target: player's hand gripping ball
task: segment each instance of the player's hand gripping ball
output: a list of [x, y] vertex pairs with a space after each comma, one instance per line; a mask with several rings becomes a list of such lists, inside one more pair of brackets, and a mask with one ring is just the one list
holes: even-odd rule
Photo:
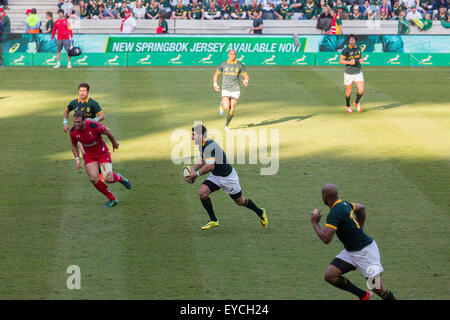
[[195, 181], [193, 179], [189, 180], [188, 180], [185, 178], [191, 175], [193, 171], [192, 167], [188, 166], [185, 166], [183, 169], [183, 176], [186, 182], [191, 184]]

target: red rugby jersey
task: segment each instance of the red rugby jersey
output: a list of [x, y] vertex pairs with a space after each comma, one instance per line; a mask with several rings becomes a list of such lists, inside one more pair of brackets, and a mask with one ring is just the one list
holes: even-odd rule
[[65, 19], [59, 19], [54, 22], [54, 26], [52, 31], [52, 35], [51, 39], [54, 39], [55, 35], [56, 31], [57, 33], [57, 40], [69, 40], [71, 36], [72, 38], [73, 36], [72, 30], [71, 28], [68, 19], [63, 18]]
[[104, 153], [109, 151], [109, 150], [101, 135], [105, 132], [106, 127], [102, 124], [95, 122], [87, 120], [84, 130], [80, 131], [73, 127], [70, 131], [70, 135], [72, 144], [76, 146], [79, 141], [82, 145], [87, 155], [95, 155]]

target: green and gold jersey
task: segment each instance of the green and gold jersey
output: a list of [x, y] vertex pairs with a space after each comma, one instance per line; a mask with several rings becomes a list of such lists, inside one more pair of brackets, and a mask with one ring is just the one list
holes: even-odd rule
[[183, 16], [187, 10], [186, 9], [184, 5], [177, 5], [173, 7], [173, 11], [175, 14], [175, 16], [180, 17], [178, 16]]
[[248, 5], [247, 8], [248, 15], [254, 14], [255, 12], [258, 13], [262, 12], [262, 10], [261, 5], [257, 4], [259, 5], [254, 6], [251, 4], [252, 5]]
[[86, 113], [86, 118], [90, 118], [92, 119], [98, 117], [98, 115], [102, 113], [103, 112], [101, 108], [97, 102], [93, 99], [89, 97], [85, 102], [81, 102], [79, 98], [72, 101], [69, 104], [66, 111], [70, 113], [71, 111], [80, 110]]
[[199, 148], [200, 154], [203, 160], [207, 164], [214, 164], [214, 169], [210, 172], [216, 176], [220, 176], [224, 177], [227, 176], [232, 172], [233, 168], [228, 162], [226, 155], [222, 148], [212, 139], [206, 139]]
[[345, 71], [343, 71], [347, 74], [357, 74], [361, 72], [361, 65], [359, 61], [362, 57], [362, 52], [361, 48], [357, 45], [356, 44], [353, 48], [348, 45], [342, 50], [341, 54], [344, 58], [347, 61], [351, 61], [349, 60], [355, 59], [355, 65], [345, 65]]
[[313, 19], [311, 18], [317, 15], [317, 7], [314, 2], [310, 2], [312, 3], [304, 3], [302, 10], [303, 14], [303, 17], [309, 19]]
[[149, 5], [146, 10], [146, 13], [150, 15], [151, 17], [155, 17], [156, 15], [160, 13], [160, 10], [158, 5], [156, 5], [153, 7], [150, 5]]
[[234, 60], [233, 62], [226, 60], [218, 67], [217, 71], [223, 73], [222, 86], [222, 90], [239, 91], [240, 87], [239, 76], [247, 74], [245, 67], [240, 61]]
[[291, 19], [291, 15], [288, 15], [293, 12], [293, 10], [288, 4], [285, 8], [281, 3], [276, 9], [276, 12], [280, 15], [281, 15], [284, 20], [286, 20]]
[[355, 213], [354, 214], [355, 207], [354, 203], [339, 200], [334, 203], [326, 219], [326, 226], [330, 227], [336, 230], [336, 233], [339, 239], [343, 244], [345, 249], [348, 251], [359, 251], [371, 243], [374, 240], [364, 233], [357, 220]]
[[189, 8], [190, 14], [191, 12], [191, 17], [194, 19], [201, 19], [202, 17], [202, 12], [203, 8], [202, 4], [195, 4], [197, 5], [191, 4]]

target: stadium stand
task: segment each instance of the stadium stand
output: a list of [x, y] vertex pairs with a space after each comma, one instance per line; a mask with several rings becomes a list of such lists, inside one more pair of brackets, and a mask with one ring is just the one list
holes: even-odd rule
[[[312, 0], [292, 0], [289, 6], [293, 14], [281, 14], [284, 17], [290, 17], [286, 20], [270, 19], [264, 19], [264, 34], [321, 34], [320, 30], [316, 28], [317, 22], [316, 18], [321, 12], [320, 5], [327, 5], [339, 10], [342, 16], [342, 22], [344, 33], [367, 34], [398, 34], [398, 22], [395, 18], [397, 13], [395, 0], [345, 0], [321, 0], [317, 4]], [[8, 14], [11, 20], [11, 30], [16, 33], [24, 32], [25, 11], [35, 7], [44, 26], [46, 21], [45, 14], [49, 10], [56, 15], [56, 11], [61, 8], [71, 15], [71, 21], [75, 33], [119, 33], [121, 22], [121, 9], [114, 9], [114, 3], [121, 5], [120, 0], [10, 0]], [[229, 6], [227, 10], [231, 13], [228, 20], [220, 19], [215, 20], [173, 19], [169, 7], [173, 12], [177, 10], [177, 0], [160, 0], [161, 9], [165, 10], [170, 34], [248, 34], [252, 21], [247, 18], [239, 20], [239, 15], [234, 14], [244, 7], [249, 8], [253, 0], [235, 0], [236, 7]], [[449, 12], [447, 0], [399, 0], [399, 4], [408, 7], [414, 6], [424, 19], [428, 13], [433, 17], [432, 27], [426, 30], [411, 28], [410, 34], [449, 34], [449, 29], [443, 28], [438, 18], [442, 20], [442, 12], [446, 12], [448, 21]], [[260, 6], [264, 17], [278, 17], [266, 13], [276, 11], [282, 13], [281, 0], [275, 0], [271, 3], [267, 0], [256, 0]], [[139, 19], [136, 33], [155, 33], [159, 20]], [[99, 6], [106, 5], [110, 7], [111, 15], [118, 17], [110, 19], [99, 19], [99, 11], [93, 4], [97, 2]], [[180, 0], [184, 9], [178, 6], [179, 11], [188, 10], [190, 4], [188, 0]], [[136, 6], [136, 1], [124, 0], [132, 12]], [[81, 2], [85, 2], [86, 12], [80, 10]], [[150, 6], [150, 0], [143, 0], [143, 6]], [[439, 11], [439, 7], [446, 5], [448, 9]], [[137, 15], [142, 15], [142, 9], [135, 11]], [[231, 5], [231, 0], [219, 0], [219, 4], [223, 1], [227, 1]], [[389, 19], [380, 19], [387, 15]], [[368, 15], [374, 19], [367, 19]]]

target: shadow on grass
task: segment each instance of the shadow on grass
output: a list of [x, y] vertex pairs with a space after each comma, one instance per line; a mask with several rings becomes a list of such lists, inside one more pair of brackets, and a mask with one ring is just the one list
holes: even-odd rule
[[272, 125], [286, 122], [291, 121], [295, 121], [299, 122], [308, 119], [318, 114], [309, 114], [311, 115], [299, 116], [291, 116], [266, 120], [262, 121], [258, 123], [252, 123], [245, 125], [240, 126], [235, 128], [247, 128], [264, 126], [268, 125]]
[[401, 107], [405, 105], [404, 103], [391, 103], [391, 104], [380, 106], [370, 108], [366, 111], [371, 111], [386, 110]]

